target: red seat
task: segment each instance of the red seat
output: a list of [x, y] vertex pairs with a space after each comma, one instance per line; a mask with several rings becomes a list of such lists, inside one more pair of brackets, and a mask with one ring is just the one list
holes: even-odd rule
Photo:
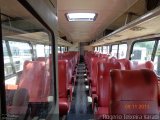
[[117, 62], [117, 58], [115, 57], [111, 57], [108, 59], [108, 63], [116, 63]]
[[91, 78], [90, 82], [91, 94], [96, 94], [97, 90], [97, 81], [98, 67], [98, 62], [101, 61], [106, 61], [107, 58], [102, 58], [95, 57], [91, 58], [91, 76], [90, 80]]
[[[110, 91], [110, 70], [115, 69], [120, 69], [121, 67], [119, 62], [114, 63], [110, 63], [102, 61], [101, 60], [98, 64], [98, 73], [97, 82], [98, 80], [97, 85], [98, 85], [97, 88], [98, 88], [97, 91], [97, 98], [93, 98], [96, 99], [92, 101], [96, 102], [97, 110], [96, 114], [101, 116], [102, 115], [107, 114], [109, 113], [110, 101], [111, 94]], [[95, 107], [94, 105], [93, 107]]]
[[91, 71], [90, 75], [91, 73], [90, 86], [91, 90], [91, 94], [96, 93], [97, 77], [97, 73], [98, 71], [97, 64], [100, 59], [96, 57], [92, 57], [94, 58], [91, 58]]
[[127, 59], [118, 59], [118, 63], [119, 61], [121, 65], [121, 70], [131, 70], [131, 65], [132, 65], [130, 61]]
[[21, 89], [17, 89], [15, 92], [15, 93], [13, 97], [12, 104], [8, 106], [7, 107], [7, 113], [15, 115], [23, 115], [21, 114], [25, 115], [27, 111], [29, 102], [29, 95], [27, 89], [23, 88], [19, 88]]
[[145, 69], [147, 69], [154, 70], [154, 66], [152, 61], [141, 62], [139, 61], [133, 61], [131, 67], [132, 70]]
[[7, 84], [6, 86], [5, 84], [6, 96], [6, 104], [7, 106], [11, 106], [13, 101], [13, 99], [15, 92], [17, 89], [18, 85], [13, 85]]
[[160, 81], [158, 81], [158, 100], [159, 112], [160, 110]]
[[[112, 70], [111, 73], [111, 86], [112, 84], [111, 91], [112, 96], [111, 101], [111, 114], [118, 115], [122, 114], [129, 115], [138, 115], [136, 114], [143, 115], [159, 115], [158, 110], [158, 100], [157, 102], [158, 94], [158, 82], [157, 77], [153, 71], [145, 69], [141, 70], [134, 70], [130, 71], [124, 70]], [[145, 120], [144, 117], [143, 120]]]
[[43, 94], [43, 90], [45, 79], [44, 81], [45, 77], [45, 62], [35, 61], [25, 61], [24, 66], [23, 72], [21, 76], [20, 81], [18, 88], [24, 88], [28, 90], [29, 96], [29, 102], [46, 102], [48, 98], [44, 97]]
[[68, 100], [69, 97], [71, 92], [68, 88], [68, 61], [66, 60], [58, 60], [58, 73], [59, 89], [59, 111], [60, 115], [63, 115], [67, 114], [70, 108], [70, 104], [71, 100]]

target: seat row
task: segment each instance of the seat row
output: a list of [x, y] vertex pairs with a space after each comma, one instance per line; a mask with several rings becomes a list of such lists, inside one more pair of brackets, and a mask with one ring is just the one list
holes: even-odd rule
[[[42, 57], [37, 58], [37, 60], [33, 61], [25, 61], [22, 73], [20, 76], [19, 80], [17, 85], [6, 85], [7, 112], [11, 114], [15, 114], [18, 115], [23, 114], [25, 115], [29, 106], [31, 110], [31, 112], [30, 110], [32, 116], [36, 116], [40, 113], [41, 107], [45, 107], [46, 109], [46, 115], [47, 115], [49, 102], [53, 102], [53, 92], [51, 91], [53, 86], [51, 84], [53, 80], [52, 74], [52, 70], [51, 66], [52, 62], [51, 54], [48, 58]], [[77, 52], [66, 52], [62, 54], [58, 54], [58, 74], [59, 82], [59, 102], [60, 112], [62, 115], [67, 113], [69, 109], [69, 104], [67, 104], [68, 99], [69, 98], [65, 96], [68, 94], [72, 99], [72, 95], [75, 79], [74, 75], [76, 66], [79, 60], [79, 53]]]
[[49, 104], [49, 102], [53, 102], [53, 96], [51, 93], [51, 87], [52, 75], [51, 77], [52, 71], [51, 73], [52, 69], [50, 66], [51, 62], [51, 56], [48, 58], [41, 57], [34, 61], [25, 61], [24, 64], [22, 73], [19, 78], [18, 83], [17, 85], [6, 85], [6, 91], [7, 98], [6, 96], [7, 102], [7, 112], [11, 114], [26, 114], [29, 105], [29, 107], [30, 107], [32, 116], [35, 116], [40, 114], [40, 109], [44, 109], [45, 108], [40, 108], [45, 106], [46, 109]]
[[60, 116], [66, 115], [70, 109], [70, 105], [72, 100], [72, 94], [73, 92], [76, 79], [76, 72], [77, 64], [79, 60], [79, 53], [77, 52], [66, 52], [58, 54], [58, 73], [59, 89], [59, 112]]
[[[154, 66], [152, 62], [151, 61], [143, 62], [145, 63], [132, 62], [126, 59], [121, 59], [119, 60], [113, 57], [110, 58], [108, 55], [104, 56], [105, 55], [99, 55], [93, 53], [93, 52], [89, 52], [85, 54], [85, 61], [88, 68], [88, 73], [89, 77], [88, 79], [90, 82], [90, 94], [92, 98], [92, 108], [96, 116], [97, 115], [101, 119], [106, 115], [116, 115], [129, 114], [127, 115], [140, 114], [144, 115], [147, 114], [158, 114], [158, 82], [157, 77], [153, 71]], [[125, 119], [127, 118], [123, 118], [121, 119]]]

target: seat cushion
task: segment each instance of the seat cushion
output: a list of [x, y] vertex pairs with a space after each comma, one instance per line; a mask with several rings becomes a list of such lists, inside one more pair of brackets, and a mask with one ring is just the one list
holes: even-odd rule
[[96, 94], [96, 87], [92, 87], [91, 90], [92, 90], [92, 94]]
[[27, 111], [28, 106], [7, 106], [7, 113], [15, 115], [20, 115], [24, 114], [25, 115]]
[[98, 115], [102, 115], [109, 114], [109, 108], [107, 107], [98, 107], [98, 109], [96, 113]]
[[59, 98], [59, 111], [60, 115], [64, 115], [67, 114], [68, 110], [69, 110], [69, 106], [70, 106], [68, 101], [67, 98]]
[[109, 108], [107, 107], [98, 107], [98, 109], [95, 115], [95, 116], [97, 120], [101, 120], [105, 119], [105, 115], [108, 115], [109, 113]]

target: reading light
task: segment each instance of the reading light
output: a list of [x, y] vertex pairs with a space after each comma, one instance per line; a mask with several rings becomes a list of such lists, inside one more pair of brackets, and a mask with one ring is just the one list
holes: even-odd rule
[[96, 14], [94, 13], [68, 13], [66, 14], [68, 21], [94, 21], [96, 17]]

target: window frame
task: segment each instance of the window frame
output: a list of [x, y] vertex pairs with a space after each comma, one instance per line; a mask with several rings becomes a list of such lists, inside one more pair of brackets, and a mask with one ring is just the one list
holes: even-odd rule
[[[49, 33], [48, 32], [49, 38], [50, 41], [51, 39], [51, 45], [52, 45], [51, 49], [52, 53], [52, 60], [55, 61], [57, 60], [57, 56], [56, 43], [56, 36], [55, 31], [50, 28], [50, 27], [45, 21], [36, 11], [31, 5], [28, 1], [20, 0], [18, 0], [18, 1], [25, 10], [26, 8], [28, 12], [33, 15], [33, 16]], [[5, 80], [4, 67], [3, 50], [2, 27], [2, 22], [0, 17], [0, 36], [1, 38], [0, 47], [1, 45], [0, 50], [0, 56], [1, 54], [0, 60], [0, 64], [2, 68], [0, 70], [0, 74], [2, 81], [1, 79], [0, 86], [0, 90], [1, 96], [0, 103], [1, 101], [0, 106], [0, 113], [2, 116], [0, 117], [6, 117], [6, 101], [5, 84]], [[57, 62], [53, 62], [53, 64], [51, 66], [53, 72], [52, 76], [53, 80], [52, 79], [51, 85], [54, 90], [55, 91], [51, 90], [54, 92], [54, 99], [53, 106], [59, 105], [58, 104], [58, 84], [57, 77], [58, 79], [57, 70]], [[57, 112], [57, 109], [56, 110]]]
[[[127, 45], [127, 49], [128, 51], [128, 46], [127, 42], [122, 42], [124, 43], [119, 43], [118, 46], [118, 57], [117, 58], [119, 59], [119, 45], [127, 44], [125, 45]], [[127, 57], [127, 50], [126, 52], [126, 59]], [[120, 58], [120, 59], [124, 59], [125, 58]]]
[[[39, 56], [41, 57], [45, 57], [45, 44], [37, 43], [36, 42], [35, 47], [38, 45], [43, 45], [44, 47], [44, 56]], [[37, 48], [35, 49], [36, 51], [36, 58], [38, 58], [37, 53]]]
[[112, 49], [114, 45], [117, 45], [117, 51], [116, 56], [118, 59], [118, 53], [119, 45], [117, 44], [111, 44], [111, 51], [110, 51], [112, 54]]
[[151, 57], [151, 61], [154, 61], [154, 56], [157, 49], [156, 44], [157, 39], [151, 38], [152, 39], [147, 39], [137, 40], [132, 42], [131, 47], [129, 54], [129, 60], [131, 60], [131, 55], [133, 52], [134, 45], [139, 42], [144, 42], [151, 41], [155, 41], [155, 43], [154, 43], [152, 52]]
[[[13, 73], [9, 75], [5, 76], [5, 81], [6, 79], [10, 79], [10, 78], [15, 76], [21, 72], [23, 71], [16, 72], [15, 66], [13, 60], [14, 62], [13, 58], [13, 55], [11, 51], [11, 48], [9, 44], [10, 40], [12, 42], [27, 43], [29, 45], [30, 49], [31, 56], [34, 54], [32, 54], [32, 47], [30, 46], [34, 46], [28, 41], [26, 41], [14, 40], [10, 38], [9, 39], [7, 38], [6, 40], [2, 40], [5, 42], [8, 53], [8, 55], [11, 59], [10, 63], [13, 69]], [[33, 58], [31, 57], [31, 58], [33, 62]], [[7, 46], [8, 43], [8, 48]], [[7, 44], [6, 45], [6, 43], [7, 43]]]

